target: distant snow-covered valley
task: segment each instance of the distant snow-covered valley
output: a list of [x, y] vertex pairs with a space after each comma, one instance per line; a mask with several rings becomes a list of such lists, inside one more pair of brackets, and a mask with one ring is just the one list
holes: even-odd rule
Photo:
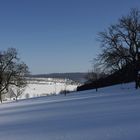
[[58, 94], [63, 90], [74, 91], [75, 91], [77, 87], [79, 84], [75, 82], [68, 79], [63, 79], [47, 78], [29, 78], [28, 81], [27, 87], [25, 89], [24, 93], [19, 97], [20, 99], [36, 97], [43, 96]]

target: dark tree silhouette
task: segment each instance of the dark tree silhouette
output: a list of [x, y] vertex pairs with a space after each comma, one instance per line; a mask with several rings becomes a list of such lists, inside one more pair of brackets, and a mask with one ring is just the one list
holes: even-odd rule
[[26, 82], [25, 75], [29, 74], [28, 67], [25, 63], [21, 62], [19, 58], [17, 57], [17, 53], [16, 49], [12, 48], [10, 48], [6, 51], [1, 51], [0, 54], [0, 100], [2, 103], [2, 95], [7, 93], [10, 85], [14, 85], [18, 87], [23, 87], [27, 84]]
[[108, 27], [106, 31], [102, 32], [99, 33], [99, 40], [101, 43], [102, 48], [103, 46], [103, 50], [101, 54], [99, 54], [98, 59], [103, 67], [109, 71], [113, 71], [114, 72], [121, 69], [126, 66], [131, 64], [133, 68], [133, 72], [136, 88], [138, 88], [138, 74], [140, 62], [139, 56], [140, 42], [140, 11], [137, 9], [132, 9], [128, 15], [126, 16], [122, 16], [119, 20], [117, 24], [112, 25], [109, 27]]

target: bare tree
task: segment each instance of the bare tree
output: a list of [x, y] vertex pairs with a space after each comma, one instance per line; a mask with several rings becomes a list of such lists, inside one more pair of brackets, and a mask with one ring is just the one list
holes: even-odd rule
[[86, 80], [86, 83], [91, 83], [96, 80], [96, 74], [93, 69], [91, 70], [89, 70], [85, 78], [86, 78], [87, 82]]
[[98, 90], [98, 88], [96, 83], [98, 79], [99, 80], [101, 78], [105, 77], [105, 74], [103, 73], [99, 64], [94, 62], [93, 65], [92, 71], [91, 69], [87, 74], [86, 79], [87, 79], [87, 83], [91, 83], [94, 82], [96, 89], [97, 92]]
[[10, 100], [15, 97], [15, 94], [12, 88], [9, 88], [8, 92], [5, 96], [8, 98], [10, 98]]
[[17, 101], [20, 96], [24, 93], [25, 89], [26, 88], [16, 87], [14, 93], [13, 91], [14, 95], [14, 96], [16, 100]]
[[137, 85], [138, 67], [140, 59], [139, 59], [140, 37], [140, 11], [137, 9], [132, 9], [128, 15], [127, 16], [123, 16], [119, 19], [118, 24], [111, 25], [106, 31], [102, 32], [99, 33], [99, 39], [103, 48], [103, 50], [101, 54], [100, 54], [98, 58], [103, 66], [111, 71], [111, 70], [115, 71], [121, 69], [127, 65], [129, 65], [131, 64], [133, 68], [133, 74], [135, 78], [136, 88], [138, 87]]
[[20, 87], [25, 86], [26, 84], [26, 80], [25, 75], [29, 74], [28, 67], [25, 63], [21, 62], [19, 58], [17, 57], [17, 53], [16, 49], [12, 48], [10, 48], [6, 51], [0, 52], [0, 100], [2, 103], [2, 95], [7, 93], [10, 85], [14, 85]]
[[96, 59], [95, 61], [94, 59], [92, 69], [88, 71], [88, 72], [85, 78], [87, 79], [87, 83], [91, 83], [97, 80], [106, 76], [104, 72], [103, 71], [102, 67], [101, 67], [100, 63], [96, 63]]

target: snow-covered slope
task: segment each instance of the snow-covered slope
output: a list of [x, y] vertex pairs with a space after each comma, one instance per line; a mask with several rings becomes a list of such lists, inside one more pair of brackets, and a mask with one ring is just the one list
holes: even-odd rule
[[124, 85], [120, 85], [99, 89], [98, 92], [94, 90], [85, 91], [77, 93], [73, 93], [66, 96], [60, 95], [56, 96], [44, 97], [22, 100], [18, 102], [0, 104], [0, 139], [3, 140], [139, 140], [140, 138], [140, 90], [135, 90], [133, 83]]

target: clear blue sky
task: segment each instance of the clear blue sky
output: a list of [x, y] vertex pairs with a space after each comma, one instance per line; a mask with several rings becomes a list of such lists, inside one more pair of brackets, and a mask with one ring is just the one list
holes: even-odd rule
[[111, 24], [116, 23], [118, 19], [123, 15], [125, 15], [129, 12], [131, 8], [140, 8], [140, 0], [0, 0], [0, 50], [4, 50], [10, 47], [18, 48], [19, 55], [24, 62], [29, 66], [30, 70], [33, 74], [42, 73], [65, 72], [87, 72], [91, 67], [91, 61], [100, 51], [99, 42], [97, 42], [97, 33], [104, 30]]

